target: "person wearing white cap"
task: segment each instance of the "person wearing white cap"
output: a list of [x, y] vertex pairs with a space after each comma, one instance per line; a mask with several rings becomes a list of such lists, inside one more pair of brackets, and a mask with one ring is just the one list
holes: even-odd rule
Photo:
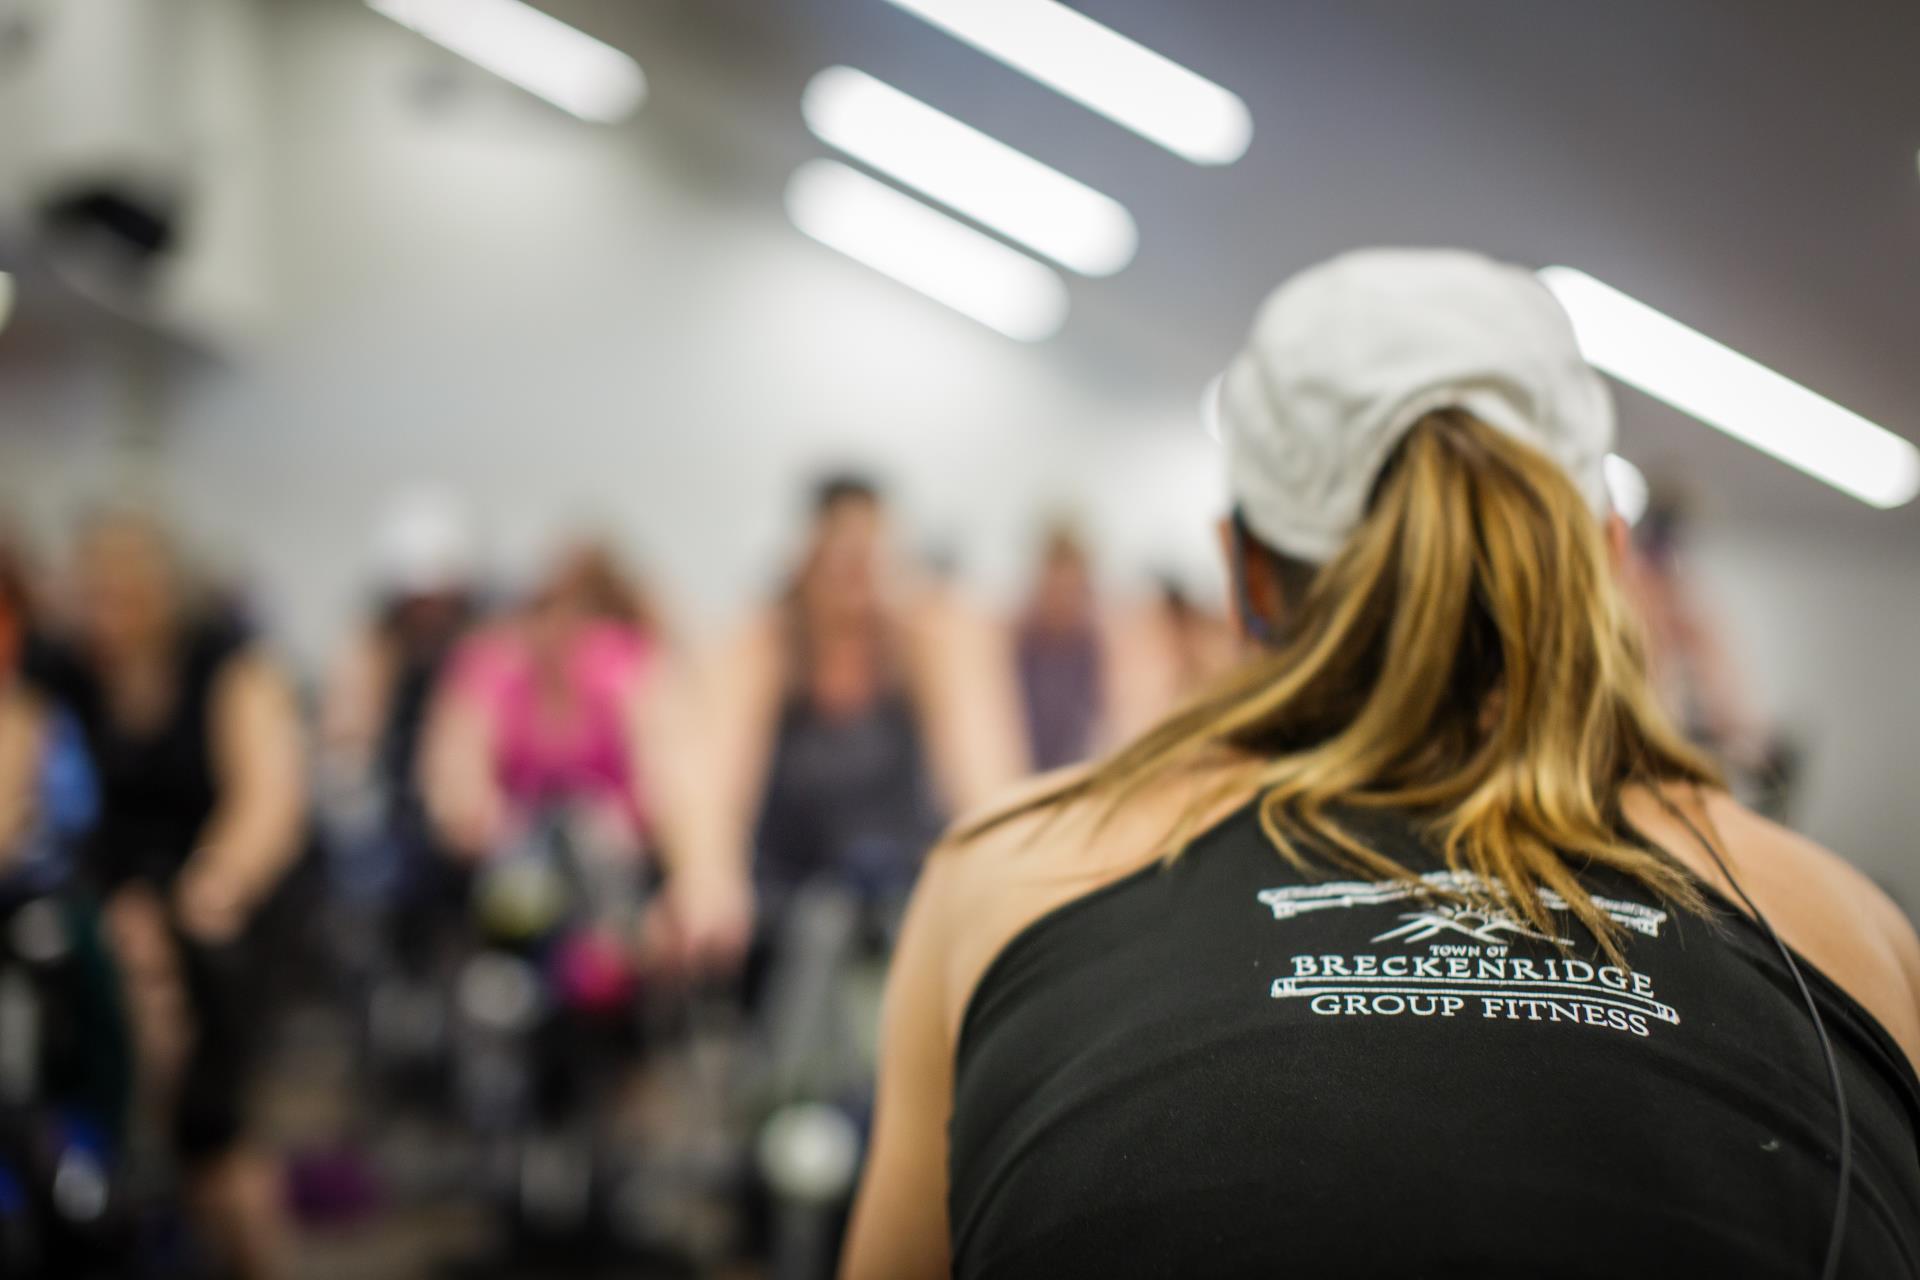
[[1372, 249], [1306, 270], [1272, 295], [1218, 387], [1231, 510], [1221, 529], [1250, 656], [1226, 678], [1105, 761], [1055, 775], [960, 826], [926, 862], [893, 965], [872, 1144], [842, 1269], [845, 1276], [1915, 1275], [1920, 1255], [1920, 943], [1895, 906], [1839, 858], [1739, 808], [1657, 706], [1615, 575], [1626, 540], [1601, 478], [1613, 426], [1605, 387], [1581, 359], [1568, 319], [1530, 273], [1467, 252]]
[[380, 821], [403, 848], [422, 854], [430, 845], [417, 784], [419, 746], [433, 690], [453, 649], [478, 620], [480, 601], [472, 533], [464, 507], [450, 495], [432, 488], [405, 492], [388, 504], [374, 539], [375, 607], [332, 664], [322, 706], [320, 739], [330, 788], [341, 797], [375, 798]]
[[483, 605], [472, 527], [464, 504], [443, 490], [423, 488], [403, 492], [388, 503], [373, 537], [373, 605], [330, 666], [321, 704], [318, 810], [336, 881], [351, 898], [365, 927], [378, 930], [405, 976], [425, 981], [451, 934], [464, 926], [469, 887], [463, 870], [446, 853], [429, 820], [420, 778], [424, 740], [436, 691], [458, 645], [481, 622]]

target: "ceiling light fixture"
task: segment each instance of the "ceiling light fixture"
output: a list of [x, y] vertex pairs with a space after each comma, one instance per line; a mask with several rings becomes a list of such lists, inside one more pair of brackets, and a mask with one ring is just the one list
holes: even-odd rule
[[792, 223], [806, 235], [1017, 340], [1038, 341], [1059, 331], [1069, 307], [1065, 282], [1046, 266], [911, 197], [837, 161], [818, 159], [803, 164], [790, 179], [785, 202]]
[[984, 225], [1076, 271], [1092, 276], [1112, 275], [1130, 262], [1138, 245], [1134, 219], [1120, 203], [860, 70], [838, 65], [819, 72], [808, 85], [802, 99], [803, 118], [819, 139]]
[[1098, 113], [1199, 165], [1225, 165], [1245, 154], [1252, 136], [1252, 116], [1236, 94], [1055, 0], [889, 0], [896, 5]]
[[366, 0], [372, 9], [463, 57], [580, 118], [599, 123], [615, 123], [631, 115], [644, 100], [647, 82], [638, 64], [626, 54], [520, 0]]
[[1914, 444], [1585, 273], [1562, 265], [1541, 269], [1539, 277], [1570, 313], [1582, 352], [1592, 365], [1664, 402], [1872, 506], [1891, 510], [1920, 495], [1920, 451]]

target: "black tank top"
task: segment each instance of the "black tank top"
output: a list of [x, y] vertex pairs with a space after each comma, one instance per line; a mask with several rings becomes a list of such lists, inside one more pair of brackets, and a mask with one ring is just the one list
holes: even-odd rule
[[[1792, 980], [1759, 929], [1717, 897], [1712, 919], [1678, 913], [1623, 879], [1593, 874], [1582, 880], [1625, 931], [1628, 970], [1610, 966], [1568, 912], [1556, 912], [1566, 950], [1498, 911], [1476, 913], [1389, 883], [1301, 875], [1273, 851], [1249, 807], [1224, 821], [1169, 866], [1154, 865], [1055, 910], [1014, 938], [981, 978], [960, 1029], [951, 1130], [950, 1215], [956, 1276], [1813, 1277], [1826, 1242], [1836, 1182], [1835, 1110], [1815, 1033]], [[1843, 1275], [1878, 1278], [1920, 1276], [1920, 1085], [1898, 1046], [1853, 999], [1801, 961], [1838, 1055], [1853, 1120], [1856, 1162]], [[1405, 819], [1368, 814], [1347, 824], [1369, 846], [1445, 882]]]
[[867, 710], [848, 717], [831, 717], [819, 712], [803, 694], [793, 694], [783, 704], [763, 806], [757, 824], [758, 878], [777, 893], [818, 875], [853, 881], [877, 892], [907, 888], [924, 852], [939, 837], [942, 821], [922, 751], [918, 722], [904, 690], [883, 690]]
[[245, 645], [238, 628], [210, 624], [192, 628], [178, 645], [174, 697], [165, 718], [151, 727], [132, 731], [115, 720], [103, 685], [85, 655], [70, 647], [53, 643], [38, 650], [31, 668], [34, 680], [52, 698], [67, 707], [81, 726], [100, 789], [100, 818], [85, 847], [85, 864], [92, 879], [105, 891], [137, 877], [165, 885], [193, 852], [218, 799], [210, 736], [213, 688], [226, 665]]
[[1029, 626], [1022, 628], [1017, 639], [1016, 658], [1022, 693], [1031, 762], [1035, 771], [1049, 771], [1084, 759], [1089, 755], [1101, 711], [1102, 657], [1098, 634], [1092, 627], [1064, 634]]

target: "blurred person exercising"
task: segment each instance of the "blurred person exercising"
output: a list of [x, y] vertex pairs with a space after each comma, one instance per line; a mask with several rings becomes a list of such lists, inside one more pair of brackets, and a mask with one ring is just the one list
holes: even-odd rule
[[1056, 776], [963, 827], [927, 861], [891, 975], [875, 1138], [843, 1268], [850, 1277], [969, 1276], [1914, 1276], [1920, 1263], [1919, 941], [1894, 906], [1836, 856], [1739, 808], [1657, 706], [1616, 582], [1628, 534], [1604, 495], [1612, 410], [1557, 304], [1527, 272], [1458, 251], [1363, 251], [1300, 274], [1269, 299], [1226, 377], [1223, 412], [1233, 513], [1221, 530], [1253, 658], [1107, 761]]
[[31, 664], [38, 685], [78, 720], [98, 777], [101, 815], [83, 853], [85, 870], [106, 902], [108, 931], [127, 982], [142, 1075], [151, 1093], [171, 1108], [173, 1140], [187, 1176], [191, 1205], [225, 1267], [244, 1277], [281, 1274], [287, 1259], [276, 1170], [247, 1140], [244, 1117], [252, 1031], [243, 993], [243, 934], [251, 915], [278, 883], [301, 847], [304, 823], [304, 769], [296, 706], [289, 684], [274, 665], [231, 626], [203, 620], [193, 609], [178, 561], [161, 526], [141, 514], [114, 513], [93, 519], [78, 536], [73, 581], [77, 607], [73, 635], [47, 643]]
[[1176, 575], [1164, 572], [1155, 578], [1148, 596], [1123, 608], [1107, 629], [1109, 746], [1139, 735], [1236, 663], [1240, 648], [1237, 635], [1224, 614], [1197, 601]]
[[422, 748], [432, 695], [459, 644], [474, 627], [480, 610], [466, 519], [458, 506], [444, 496], [425, 491], [404, 496], [392, 509], [378, 541], [380, 595], [373, 616], [350, 640], [330, 670], [321, 711], [321, 742], [327, 783], [347, 796], [371, 791], [381, 832], [402, 865], [383, 869], [394, 876], [403, 921], [396, 941], [404, 948], [429, 948], [434, 938], [435, 908], [444, 904], [447, 860], [437, 856], [420, 784]]
[[0, 527], [0, 881], [19, 875], [50, 886], [67, 880], [71, 867], [33, 865], [44, 858], [63, 863], [71, 838], [83, 835], [97, 815], [97, 794], [78, 727], [62, 707], [45, 699], [32, 685], [26, 670], [40, 633], [35, 584], [17, 533]]
[[1082, 761], [1092, 754], [1106, 709], [1106, 656], [1088, 552], [1074, 528], [1061, 522], [1048, 530], [1043, 543], [1038, 572], [1016, 633], [1017, 658], [1031, 764], [1045, 771]]
[[[76, 882], [75, 853], [98, 819], [98, 789], [79, 726], [64, 708], [46, 699], [26, 678], [25, 665], [39, 630], [36, 594], [20, 540], [9, 530], [0, 530], [0, 914], [35, 901], [59, 903], [68, 938], [67, 981], [52, 984], [50, 997], [62, 1003], [49, 1020], [59, 1029], [37, 1028], [43, 1058], [37, 1074], [48, 1100], [62, 1111], [83, 1114], [98, 1128], [110, 1154], [123, 1150], [132, 1079], [131, 1051], [119, 983], [103, 939], [97, 901]], [[16, 946], [27, 933], [17, 915], [11, 923]]]
[[1714, 756], [1728, 773], [1730, 790], [1773, 818], [1785, 813], [1792, 788], [1794, 753], [1789, 742], [1773, 728], [1752, 699], [1727, 640], [1727, 629], [1685, 555], [1693, 522], [1688, 496], [1667, 483], [1656, 482], [1644, 515], [1634, 529], [1633, 571], [1625, 577], [1629, 592], [1646, 629], [1648, 673], [1665, 706], [1691, 740]]
[[638, 594], [600, 548], [582, 545], [568, 550], [553, 564], [523, 609], [478, 631], [457, 648], [442, 681], [423, 759], [428, 802], [446, 839], [461, 853], [477, 858], [493, 854], [517, 822], [545, 806], [566, 802], [594, 809], [636, 850], [644, 843], [648, 824], [638, 725], [661, 645]]
[[713, 795], [736, 819], [753, 822], [753, 835], [738, 831], [735, 847], [755, 847], [754, 881], [771, 906], [814, 877], [904, 894], [923, 853], [939, 835], [942, 813], [980, 800], [1024, 771], [1015, 688], [1006, 639], [960, 601], [955, 591], [917, 578], [895, 559], [879, 488], [863, 476], [841, 473], [816, 486], [810, 531], [797, 570], [781, 599], [745, 624], [716, 665]]
[[696, 780], [676, 762], [687, 755], [683, 684], [672, 671], [662, 626], [651, 600], [604, 545], [584, 541], [561, 554], [523, 610], [472, 635], [456, 650], [435, 700], [421, 759], [428, 810], [442, 839], [457, 856], [478, 860], [492, 856], [541, 813], [560, 807], [578, 809], [612, 843], [639, 855], [658, 852], [668, 875], [650, 946], [664, 964], [730, 963], [744, 945], [749, 894], [736, 874], [737, 860], [716, 859], [693, 825], [674, 820], [685, 806], [675, 802]]

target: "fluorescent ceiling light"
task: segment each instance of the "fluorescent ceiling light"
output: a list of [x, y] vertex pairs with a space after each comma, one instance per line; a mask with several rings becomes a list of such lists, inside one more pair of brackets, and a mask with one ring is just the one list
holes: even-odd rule
[[1897, 508], [1920, 494], [1920, 450], [1908, 441], [1588, 275], [1561, 265], [1543, 268], [1538, 275], [1569, 312], [1584, 356], [1599, 369], [1877, 508]]
[[1118, 271], [1134, 257], [1138, 236], [1131, 214], [1115, 200], [863, 72], [842, 66], [825, 69], [813, 78], [802, 97], [805, 122], [821, 140], [983, 224], [1085, 275], [1102, 276]]
[[792, 222], [807, 235], [1017, 340], [1036, 341], [1057, 333], [1068, 311], [1068, 292], [1062, 279], [1046, 266], [896, 190], [839, 162], [821, 159], [808, 162], [795, 171], [786, 191], [786, 205]]
[[1643, 473], [1633, 463], [1617, 453], [1609, 453], [1603, 461], [1604, 478], [1614, 510], [1630, 525], [1636, 525], [1645, 513], [1650, 495], [1649, 485]]
[[1197, 164], [1230, 164], [1245, 153], [1252, 137], [1252, 119], [1244, 102], [1234, 93], [1055, 0], [890, 0], [895, 4], [1076, 101]]
[[372, 9], [586, 121], [613, 123], [630, 115], [644, 99], [647, 84], [639, 66], [626, 54], [519, 0], [366, 0]]

